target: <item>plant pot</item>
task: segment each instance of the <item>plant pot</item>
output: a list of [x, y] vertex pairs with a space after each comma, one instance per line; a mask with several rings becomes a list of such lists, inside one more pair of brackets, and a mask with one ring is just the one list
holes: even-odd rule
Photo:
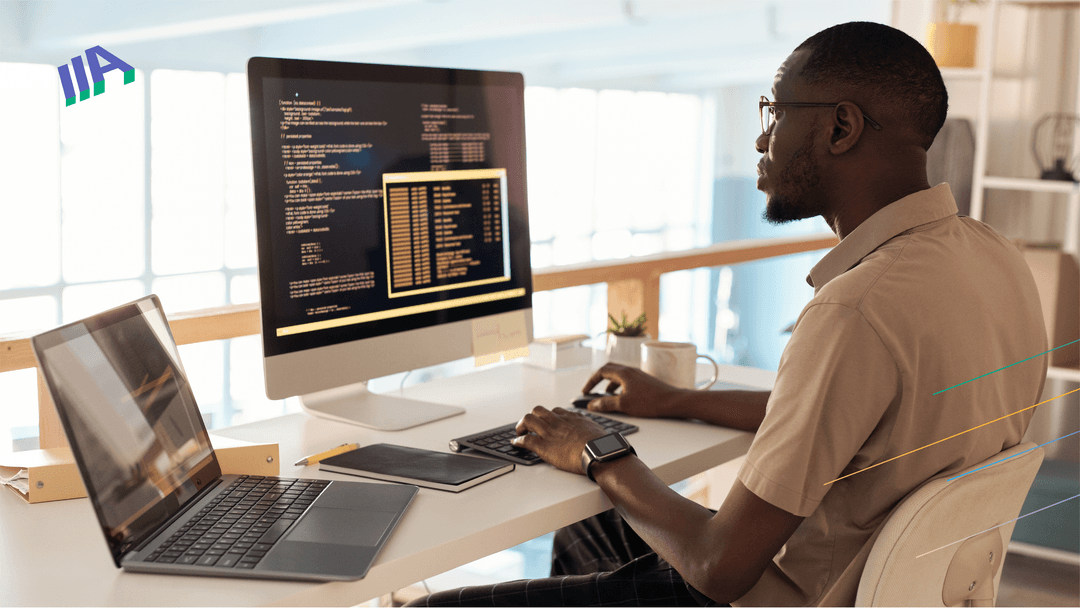
[[975, 67], [977, 31], [977, 25], [948, 22], [933, 22], [927, 24], [925, 45], [939, 67], [949, 67], [970, 68]]
[[622, 336], [612, 333], [608, 333], [606, 352], [608, 362], [618, 363], [636, 368], [640, 368], [641, 360], [641, 345], [652, 338], [648, 333], [640, 336]]

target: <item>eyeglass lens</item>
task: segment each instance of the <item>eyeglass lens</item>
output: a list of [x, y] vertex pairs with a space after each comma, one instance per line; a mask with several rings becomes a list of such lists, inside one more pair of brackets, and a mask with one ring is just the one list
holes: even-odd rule
[[768, 97], [761, 96], [759, 106], [759, 117], [763, 134], [769, 134], [773, 120], [773, 107], [765, 105], [763, 105], [769, 103]]

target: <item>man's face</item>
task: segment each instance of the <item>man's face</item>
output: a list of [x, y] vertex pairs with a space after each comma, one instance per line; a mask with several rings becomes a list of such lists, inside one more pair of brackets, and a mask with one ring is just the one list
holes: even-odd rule
[[[815, 132], [814, 126], [822, 114], [816, 108], [774, 107], [775, 117], [769, 134], [759, 136], [755, 143], [757, 148], [763, 155], [757, 166], [758, 172], [757, 188], [767, 195], [767, 203], [764, 218], [771, 223], [778, 224], [823, 214], [823, 209], [816, 193], [821, 177], [814, 146]], [[806, 51], [796, 51], [781, 65], [774, 80], [771, 99], [778, 102], [802, 102], [819, 100], [799, 97], [808, 95], [798, 75], [806, 58]]]

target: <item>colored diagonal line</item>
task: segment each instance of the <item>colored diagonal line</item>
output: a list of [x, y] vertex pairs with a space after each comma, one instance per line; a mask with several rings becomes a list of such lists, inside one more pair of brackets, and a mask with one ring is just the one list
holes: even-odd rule
[[1026, 359], [1022, 360], [999, 369], [977, 377], [940, 391], [933, 393], [935, 396], [952, 389], [997, 372], [1052, 352], [1061, 348], [1080, 342], [1080, 340], [1074, 340], [1074, 341], [1067, 343]]
[[982, 469], [993, 465], [1019, 456], [1033, 450], [1077, 434], [1080, 433], [1080, 430], [1067, 435], [1034, 447], [1009, 457], [991, 463], [949, 479], [946, 481], [952, 481]]
[[1071, 500], [1080, 498], [1080, 494], [1068, 498], [1060, 501], [1014, 519], [969, 536], [917, 556], [916, 559], [950, 546], [957, 543], [961, 542], [988, 531], [1008, 524], [1023, 518], [1029, 516]]
[[887, 463], [902, 457], [943, 442], [958, 436], [1006, 418], [1034, 408], [1045, 403], [1076, 392], [1080, 391], [1080, 388], [1068, 392], [1012, 413], [987, 422], [980, 425], [934, 442], [889, 459], [875, 464], [825, 483], [822, 485], [827, 485]]

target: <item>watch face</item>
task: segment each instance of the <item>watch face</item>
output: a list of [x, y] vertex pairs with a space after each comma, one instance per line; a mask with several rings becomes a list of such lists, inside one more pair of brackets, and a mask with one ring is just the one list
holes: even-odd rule
[[602, 437], [598, 438], [593, 441], [594, 446], [599, 455], [605, 455], [619, 450], [624, 447], [624, 444], [620, 441], [618, 435], [607, 435]]

